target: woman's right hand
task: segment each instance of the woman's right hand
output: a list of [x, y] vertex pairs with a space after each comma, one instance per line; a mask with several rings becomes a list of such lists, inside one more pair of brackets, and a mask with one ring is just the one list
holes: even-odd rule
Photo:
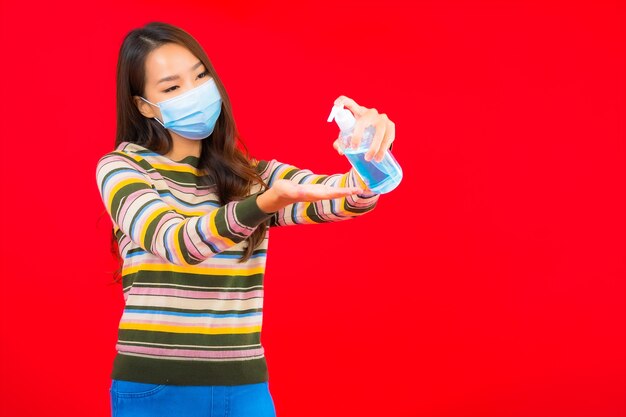
[[297, 202], [312, 202], [343, 197], [365, 192], [366, 191], [358, 187], [339, 187], [322, 184], [301, 184], [285, 179], [280, 179], [275, 181], [269, 189], [257, 197], [257, 203], [260, 209], [267, 213], [272, 213], [290, 204]]

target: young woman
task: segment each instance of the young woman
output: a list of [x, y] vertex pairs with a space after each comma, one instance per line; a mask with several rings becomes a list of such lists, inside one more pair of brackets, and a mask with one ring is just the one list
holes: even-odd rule
[[[343, 174], [319, 175], [276, 160], [257, 160], [250, 157], [237, 131], [228, 95], [202, 47], [185, 30], [157, 21], [129, 32], [121, 46], [117, 70], [117, 129], [115, 149], [98, 159], [96, 177], [102, 200], [113, 223], [112, 245], [119, 257], [125, 306], [120, 320], [110, 392], [112, 416], [205, 416], [256, 417], [275, 416], [261, 336], [264, 274], [270, 227], [343, 221], [373, 210], [380, 196], [368, 189], [353, 169]], [[345, 96], [338, 97], [355, 115], [357, 122], [352, 143], [357, 147], [364, 128], [374, 124], [377, 134], [366, 157], [380, 160], [394, 138], [394, 125], [385, 115], [359, 105]]]

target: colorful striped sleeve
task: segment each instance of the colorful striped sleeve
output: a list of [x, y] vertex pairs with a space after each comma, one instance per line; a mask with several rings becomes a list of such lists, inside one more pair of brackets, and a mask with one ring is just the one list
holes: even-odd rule
[[291, 204], [275, 212], [270, 220], [270, 226], [283, 226], [299, 224], [310, 224], [341, 221], [360, 216], [374, 209], [376, 205], [380, 195], [370, 190], [352, 167], [347, 173], [340, 174], [324, 175], [316, 174], [307, 169], [300, 169], [292, 165], [273, 160], [268, 161], [264, 160], [255, 161], [257, 170], [270, 187], [277, 179], [287, 179], [302, 184], [323, 184], [344, 187], [358, 186], [364, 189], [363, 193], [345, 197], [314, 202], [299, 202]]
[[141, 157], [127, 154], [120, 151], [113, 151], [100, 158], [97, 165], [96, 176], [101, 198], [114, 224], [137, 245], [171, 263], [184, 266], [194, 265], [239, 243], [252, 234], [258, 225], [268, 220], [273, 215], [262, 211], [256, 203], [256, 198], [260, 193], [253, 194], [241, 200], [232, 201], [201, 216], [187, 216], [181, 214], [163, 200], [152, 184], [145, 169], [140, 166]]

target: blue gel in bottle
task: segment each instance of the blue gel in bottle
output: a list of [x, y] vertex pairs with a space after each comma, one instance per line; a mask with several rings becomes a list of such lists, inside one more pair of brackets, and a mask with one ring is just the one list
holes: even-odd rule
[[365, 160], [365, 155], [368, 151], [375, 133], [375, 128], [370, 126], [364, 130], [359, 147], [355, 149], [351, 148], [350, 143], [356, 121], [351, 112], [342, 105], [334, 105], [327, 122], [331, 122], [334, 119], [340, 129], [340, 146], [342, 151], [361, 178], [372, 192], [380, 194], [390, 192], [398, 186], [402, 179], [403, 175], [402, 170], [398, 163], [389, 150], [385, 151], [383, 159], [379, 162], [372, 159], [369, 161]]

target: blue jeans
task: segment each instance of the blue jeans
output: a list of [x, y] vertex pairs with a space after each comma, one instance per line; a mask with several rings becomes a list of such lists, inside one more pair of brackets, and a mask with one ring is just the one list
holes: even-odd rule
[[144, 383], [112, 379], [110, 393], [112, 417], [276, 417], [274, 404], [269, 389], [268, 382], [229, 386], [215, 385], [211, 386], [171, 385]]

